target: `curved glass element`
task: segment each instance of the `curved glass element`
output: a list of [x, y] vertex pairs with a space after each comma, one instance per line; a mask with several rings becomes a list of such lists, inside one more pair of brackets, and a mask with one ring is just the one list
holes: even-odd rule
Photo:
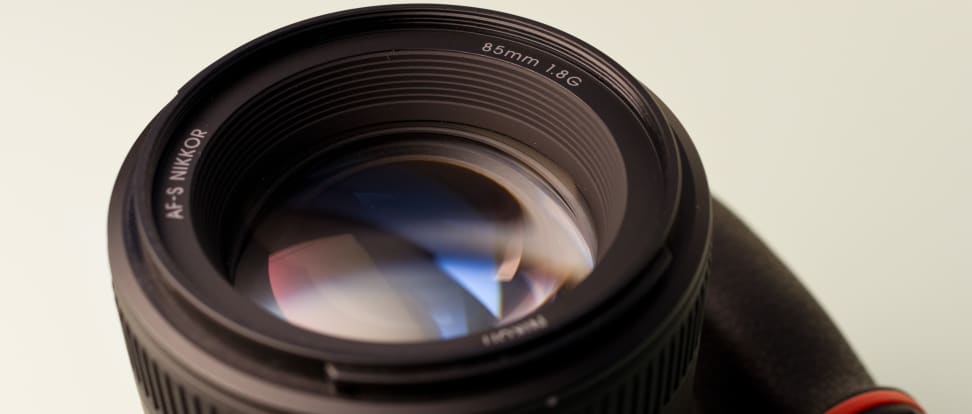
[[571, 208], [544, 180], [512, 159], [487, 151], [477, 150], [445, 155], [394, 154], [341, 169], [313, 171], [286, 192], [292, 195], [278, 202], [257, 221], [236, 272], [235, 284], [238, 290], [289, 323], [319, 333], [345, 339], [381, 343], [402, 343], [449, 339], [474, 334], [517, 321], [555, 298], [560, 291], [577, 285], [590, 274], [595, 256], [589, 220], [580, 208]]

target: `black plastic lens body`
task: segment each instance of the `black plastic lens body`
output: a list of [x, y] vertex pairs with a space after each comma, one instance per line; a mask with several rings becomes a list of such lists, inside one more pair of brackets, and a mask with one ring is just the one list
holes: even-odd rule
[[143, 132], [122, 168], [113, 195], [109, 223], [111, 261], [117, 301], [146, 412], [333, 413], [672, 413], [687, 408], [698, 344], [711, 226], [708, 191], [702, 167], [687, 135], [665, 106], [614, 62], [582, 42], [539, 23], [491, 11], [447, 6], [394, 6], [355, 10], [308, 20], [270, 34], [241, 47], [194, 78]]

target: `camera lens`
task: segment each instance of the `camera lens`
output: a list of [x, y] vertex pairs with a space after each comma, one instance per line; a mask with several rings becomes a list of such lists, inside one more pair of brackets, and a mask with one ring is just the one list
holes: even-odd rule
[[616, 63], [583, 42], [537, 22], [492, 11], [452, 6], [410, 5], [359, 9], [315, 18], [275, 31], [239, 48], [195, 76], [143, 131], [118, 174], [109, 212], [109, 249], [115, 294], [135, 378], [147, 413], [424, 413], [678, 413], [689, 409], [702, 316], [711, 225], [708, 189], [700, 161], [684, 129], [664, 104]]
[[347, 339], [384, 343], [417, 342], [460, 337], [517, 322], [554, 298], [559, 290], [573, 288], [588, 276], [593, 266], [592, 226], [582, 205], [569, 206], [554, 188], [525, 166], [483, 146], [455, 146], [419, 142], [380, 150], [371, 158], [359, 153], [358, 160], [324, 165], [300, 175], [255, 224], [236, 273], [236, 289], [287, 322], [319, 333]]

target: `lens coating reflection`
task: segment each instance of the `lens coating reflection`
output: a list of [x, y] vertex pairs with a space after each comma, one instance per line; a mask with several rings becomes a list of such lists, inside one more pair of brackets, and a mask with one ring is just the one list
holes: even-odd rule
[[381, 343], [421, 342], [461, 337], [515, 322], [556, 298], [558, 291], [578, 285], [592, 271], [594, 254], [587, 217], [578, 209], [571, 209], [551, 187], [521, 165], [501, 155], [473, 151], [456, 156], [394, 156], [360, 164], [334, 175], [329, 169], [309, 173], [287, 196], [257, 222], [236, 274], [236, 288], [291, 324], [327, 335], [352, 340]]

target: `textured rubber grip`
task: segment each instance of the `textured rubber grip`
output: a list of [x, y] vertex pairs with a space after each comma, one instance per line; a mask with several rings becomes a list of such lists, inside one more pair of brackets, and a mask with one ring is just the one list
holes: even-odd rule
[[830, 318], [782, 262], [734, 215], [721, 203], [713, 202], [714, 227], [710, 281], [706, 303], [699, 365], [696, 378], [696, 399], [701, 413], [772, 412], [794, 414], [821, 414], [848, 396], [876, 388], [872, 379]]

